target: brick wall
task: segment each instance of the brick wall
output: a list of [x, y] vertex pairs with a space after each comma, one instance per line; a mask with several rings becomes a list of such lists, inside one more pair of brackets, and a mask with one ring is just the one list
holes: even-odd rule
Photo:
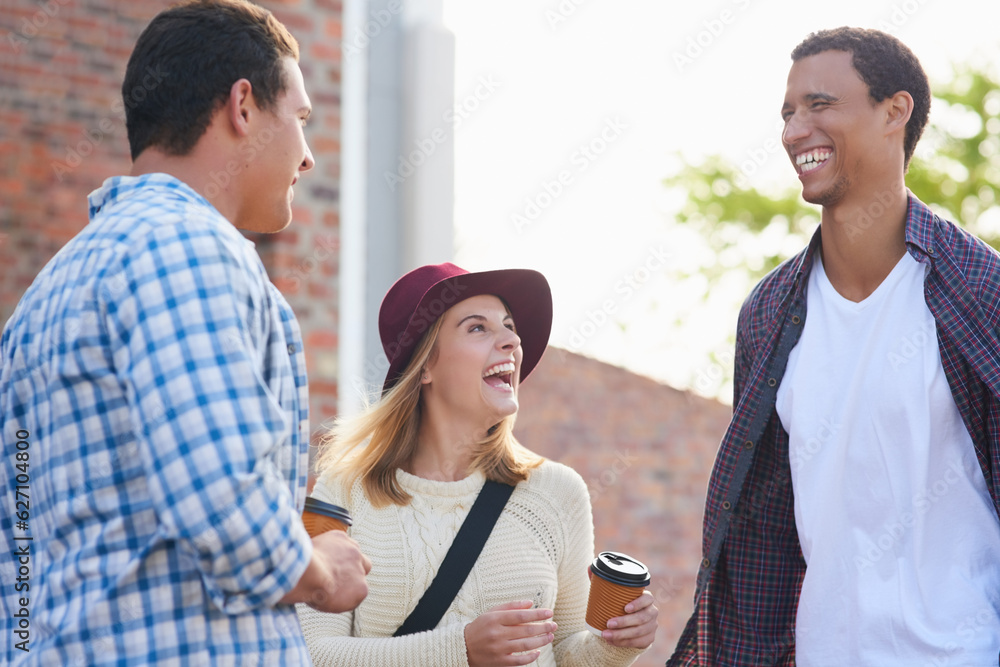
[[621, 369], [550, 346], [536, 370], [519, 390], [520, 408], [515, 434], [528, 449], [573, 467], [588, 484], [594, 511], [596, 549], [625, 552], [641, 560], [651, 569], [651, 589], [660, 611], [657, 640], [636, 664], [640, 667], [661, 667], [671, 653], [692, 610], [694, 586], [699, 561], [705, 494], [717, 447], [729, 423], [732, 408], [687, 392], [682, 392]]
[[[0, 325], [6, 321], [39, 269], [88, 222], [86, 196], [108, 177], [127, 173], [131, 167], [121, 99], [121, 82], [133, 45], [150, 18], [173, 2], [162, 0], [0, 0]], [[307, 135], [317, 166], [297, 184], [292, 226], [277, 235], [253, 237], [273, 280], [288, 298], [302, 325], [311, 384], [313, 425], [335, 414], [337, 393], [338, 261], [339, 238], [340, 74], [341, 0], [263, 1], [300, 41], [302, 71], [314, 108]]]

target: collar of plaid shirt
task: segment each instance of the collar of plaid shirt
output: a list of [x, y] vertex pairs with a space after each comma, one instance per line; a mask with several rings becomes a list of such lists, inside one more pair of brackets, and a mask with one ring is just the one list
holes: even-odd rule
[[[807, 248], [763, 279], [751, 293], [741, 311], [736, 347], [733, 419], [720, 447], [709, 485], [704, 521], [703, 552], [693, 614], [668, 665], [794, 665], [794, 625], [799, 589], [805, 569], [796, 531], [788, 455], [788, 438], [774, 409], [777, 392], [790, 353], [799, 339], [806, 316], [806, 287], [812, 260], [821, 242], [818, 228]], [[959, 410], [969, 430], [994, 504], [1000, 496], [1000, 432], [1000, 343], [996, 334], [1000, 318], [1000, 256], [983, 242], [936, 215], [910, 193], [906, 227], [907, 250], [916, 260], [931, 265], [925, 283], [926, 302], [937, 323], [942, 363]]]

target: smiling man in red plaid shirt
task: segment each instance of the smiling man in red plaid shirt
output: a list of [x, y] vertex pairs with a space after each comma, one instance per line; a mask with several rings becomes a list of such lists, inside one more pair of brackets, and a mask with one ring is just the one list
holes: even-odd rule
[[783, 106], [783, 143], [801, 181], [804, 200], [822, 206], [822, 222], [807, 248], [763, 279], [746, 300], [740, 316], [736, 346], [734, 416], [716, 459], [706, 502], [702, 560], [692, 616], [668, 665], [908, 666], [997, 664], [1000, 644], [1000, 528], [996, 503], [1000, 489], [1000, 257], [980, 240], [935, 215], [905, 188], [904, 175], [928, 116], [930, 93], [926, 75], [910, 50], [893, 37], [877, 31], [845, 28], [812, 34], [794, 50]]

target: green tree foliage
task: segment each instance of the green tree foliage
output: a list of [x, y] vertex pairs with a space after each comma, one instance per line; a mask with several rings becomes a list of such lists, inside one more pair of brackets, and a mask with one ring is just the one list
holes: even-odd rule
[[[943, 85], [933, 87], [937, 91], [932, 106], [931, 118], [905, 180], [913, 193], [941, 215], [960, 224], [995, 247], [1000, 249], [1000, 78], [988, 71], [967, 66], [955, 68], [955, 76]], [[714, 258], [698, 269], [711, 286], [733, 271], [746, 273], [751, 284], [804, 246], [819, 220], [819, 208], [803, 202], [799, 186], [778, 193], [766, 192], [752, 186], [736, 164], [715, 155], [699, 165], [687, 167], [665, 180], [666, 186], [684, 191], [686, 199], [675, 220], [698, 231], [714, 253]]]
[[990, 73], [967, 67], [956, 68], [956, 75], [947, 85], [941, 86], [932, 106], [932, 118], [936, 115], [934, 105], [945, 106], [942, 120], [930, 125], [923, 140], [930, 150], [921, 151], [921, 159], [913, 161], [906, 179], [908, 186], [920, 199], [932, 205], [939, 214], [960, 224], [986, 241], [995, 248], [1000, 248], [1000, 133], [1000, 79]]

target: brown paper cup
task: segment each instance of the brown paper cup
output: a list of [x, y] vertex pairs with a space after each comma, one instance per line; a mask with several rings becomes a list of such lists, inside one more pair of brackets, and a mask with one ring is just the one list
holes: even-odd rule
[[347, 510], [341, 507], [315, 499], [307, 496], [302, 517], [303, 523], [310, 537], [314, 537], [330, 530], [346, 530], [353, 522]]
[[585, 622], [589, 630], [599, 637], [607, 627], [607, 622], [612, 618], [625, 615], [624, 607], [643, 593], [650, 580], [648, 569], [640, 562], [626, 555], [615, 552], [601, 552], [590, 567], [592, 575]]

